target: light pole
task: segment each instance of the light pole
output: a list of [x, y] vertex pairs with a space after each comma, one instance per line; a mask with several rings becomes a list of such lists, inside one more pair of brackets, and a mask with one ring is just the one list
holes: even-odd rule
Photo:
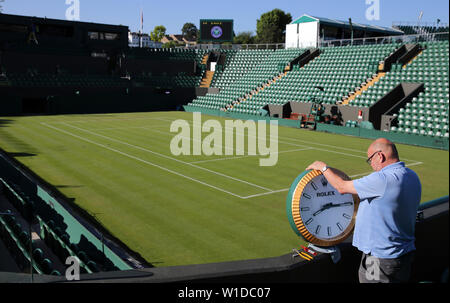
[[353, 47], [353, 41], [354, 37], [353, 28], [352, 20], [353, 19], [349, 18], [349, 22], [351, 35], [351, 44]]

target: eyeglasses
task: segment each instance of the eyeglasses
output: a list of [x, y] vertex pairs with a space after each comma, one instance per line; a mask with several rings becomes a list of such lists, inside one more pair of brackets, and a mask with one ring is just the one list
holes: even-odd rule
[[381, 149], [380, 151], [376, 151], [373, 155], [372, 153], [372, 157], [371, 155], [366, 161], [370, 166], [371, 164], [372, 159], [377, 153], [382, 152]]

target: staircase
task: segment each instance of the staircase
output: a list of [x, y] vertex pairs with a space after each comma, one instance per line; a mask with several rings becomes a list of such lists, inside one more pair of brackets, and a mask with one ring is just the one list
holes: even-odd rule
[[[386, 69], [386, 61], [382, 61], [379, 65], [377, 75], [370, 80], [359, 88], [358, 90], [353, 93], [346, 99], [342, 103], [342, 105], [347, 105], [359, 95], [363, 94], [367, 90], [371, 87], [375, 85], [379, 80], [385, 76], [387, 72], [391, 69], [393, 62], [389, 63], [389, 70]], [[423, 53], [423, 49], [414, 49], [413, 45], [409, 50], [405, 47], [406, 54], [404, 54], [399, 58], [397, 62], [405, 62], [405, 57], [412, 59], [407, 59], [406, 63], [402, 64], [402, 68], [404, 69]], [[411, 58], [412, 54], [414, 57]]]
[[321, 52], [319, 49], [308, 49], [300, 55], [294, 59], [288, 64], [283, 67], [281, 72], [276, 76], [266, 82], [248, 94], [240, 98], [236, 102], [236, 100], [220, 109], [223, 111], [227, 111], [233, 108], [241, 103], [249, 100], [263, 91], [267, 88], [274, 84], [279, 80], [285, 77], [290, 72], [294, 70], [295, 65], [299, 66], [300, 68], [304, 68], [307, 64], [313, 61], [320, 56]]
[[405, 69], [407, 66], [408, 65], [412, 63], [417, 57], [423, 53], [423, 50], [420, 50], [420, 52], [408, 62], [407, 63], [403, 65], [403, 69]]
[[[362, 85], [359, 89], [352, 94], [346, 99], [342, 102], [342, 105], [347, 105], [359, 95], [363, 94], [364, 92], [374, 85], [382, 78], [387, 74], [384, 72], [380, 72], [372, 78], [366, 83]], [[380, 69], [384, 68], [381, 66], [384, 64], [380, 64]]]
[[214, 75], [214, 71], [206, 71], [204, 76], [201, 81], [200, 87], [205, 88], [209, 88], [211, 84]]
[[262, 85], [255, 90], [250, 93], [251, 94], [246, 95], [242, 98], [239, 98], [239, 101], [232, 103], [234, 104], [230, 104], [226, 107], [221, 110], [227, 111], [237, 105], [250, 99], [257, 94], [273, 84], [284, 77], [288, 74], [288, 67], [286, 67], [285, 71], [280, 73], [280, 74]]
[[208, 61], [209, 57], [209, 53], [206, 53], [202, 59], [201, 64], [206, 65]]

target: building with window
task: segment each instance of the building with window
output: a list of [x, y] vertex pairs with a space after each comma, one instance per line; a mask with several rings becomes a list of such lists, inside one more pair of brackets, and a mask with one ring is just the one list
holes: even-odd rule
[[139, 47], [141, 46], [140, 41], [140, 37], [142, 40], [142, 47], [145, 48], [161, 48], [163, 43], [154, 41], [152, 41], [149, 35], [145, 33], [142, 34], [134, 32], [130, 32], [129, 31], [128, 36], [129, 47]]
[[353, 22], [336, 20], [327, 18], [310, 16], [305, 14], [286, 26], [286, 48], [294, 48], [319, 47], [321, 41], [329, 41], [345, 39], [364, 39], [368, 38], [404, 35], [404, 32], [398, 29], [393, 28], [370, 25], [361, 24]]
[[198, 42], [194, 39], [195, 40], [189, 40], [182, 35], [180, 34], [172, 34], [170, 35], [165, 35], [162, 39], [161, 41], [163, 44], [168, 43], [174, 41], [181, 44], [192, 45], [196, 45], [197, 43]]

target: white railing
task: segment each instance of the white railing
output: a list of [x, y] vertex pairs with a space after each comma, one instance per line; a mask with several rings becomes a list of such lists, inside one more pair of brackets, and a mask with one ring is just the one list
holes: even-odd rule
[[217, 49], [234, 50], [244, 50], [267, 49], [285, 49], [285, 44], [283, 43], [279, 43], [275, 44], [206, 44], [188, 45], [177, 48], [192, 49], [196, 49], [213, 50]]
[[320, 41], [320, 47], [344, 46], [353, 45], [368, 45], [381, 44], [404, 43], [411, 43], [431, 41], [440, 41], [449, 40], [449, 31], [444, 33], [422, 34], [411, 35], [391, 36], [368, 38], [347, 39], [331, 40]]
[[444, 28], [449, 26], [448, 23], [444, 23], [440, 22], [438, 24], [436, 20], [436, 22], [430, 22], [412, 21], [395, 21], [392, 23], [392, 27], [398, 26], [402, 26], [421, 27], [429, 27]]
[[[430, 41], [438, 41], [449, 40], [449, 32], [445, 32], [439, 33], [416, 34], [412, 35], [390, 36], [363, 38], [348, 39], [324, 40], [320, 40], [319, 47], [345, 46], [352, 45], [369, 45], [380, 44], [403, 43], [412, 43]], [[192, 49], [215, 50], [223, 49], [226, 50], [244, 50], [267, 49], [286, 49], [285, 43], [279, 43], [277, 44], [205, 44], [189, 45], [177, 47], [179, 49]]]

